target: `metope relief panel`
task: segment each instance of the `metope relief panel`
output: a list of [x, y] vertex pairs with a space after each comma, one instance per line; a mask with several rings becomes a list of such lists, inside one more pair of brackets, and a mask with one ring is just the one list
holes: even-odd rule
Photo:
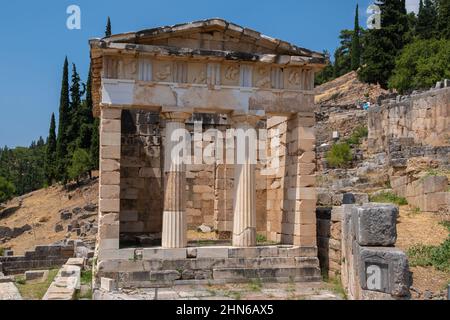
[[173, 82], [173, 67], [172, 62], [168, 61], [153, 61], [153, 77], [154, 81], [165, 82]]
[[109, 79], [118, 79], [119, 59], [114, 57], [108, 57], [108, 56], [104, 58], [103, 77]]
[[118, 69], [118, 79], [135, 80], [137, 77], [137, 61], [136, 59], [128, 58], [124, 58], [119, 60]]
[[271, 87], [271, 69], [268, 67], [263, 67], [259, 66], [259, 67], [254, 68], [253, 75], [253, 82], [255, 87], [260, 88], [266, 88], [266, 89]]
[[152, 81], [153, 77], [152, 65], [152, 61], [149, 59], [139, 59], [139, 65], [138, 80], [143, 81]]
[[206, 84], [207, 76], [207, 74], [206, 65], [202, 63], [189, 63], [188, 66], [188, 77], [189, 83], [196, 84]]
[[302, 85], [304, 76], [304, 72], [302, 69], [298, 68], [290, 68], [286, 70], [285, 75], [285, 88], [288, 89], [294, 89], [292, 90], [298, 89], [296, 90], [302, 89]]

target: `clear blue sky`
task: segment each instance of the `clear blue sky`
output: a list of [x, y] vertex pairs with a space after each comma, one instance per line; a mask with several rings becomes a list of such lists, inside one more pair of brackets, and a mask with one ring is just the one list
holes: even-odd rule
[[[361, 25], [365, 26], [366, 16], [365, 11], [371, 0], [291, 0], [265, 1], [235, 0], [219, 1], [195, 0], [185, 1], [171, 0], [165, 1], [157, 0], [56, 0], [28, 1], [17, 0], [13, 1], [2, 1], [0, 12], [0, 36], [2, 43], [0, 54], [0, 146], [28, 146], [30, 142], [40, 136], [47, 137], [50, 117], [53, 111], [57, 116], [63, 60], [66, 54], [71, 62], [75, 62], [85, 82], [89, 61], [88, 39], [103, 36], [107, 16], [111, 16], [113, 33], [118, 33], [215, 17], [220, 17], [238, 24], [310, 49], [321, 51], [326, 48], [332, 53], [338, 44], [338, 34], [341, 29], [353, 27], [354, 11], [356, 3], [360, 5]], [[81, 8], [81, 30], [67, 30], [66, 25], [67, 16], [66, 8], [73, 3]], [[409, 6], [419, 0], [408, 0]]]

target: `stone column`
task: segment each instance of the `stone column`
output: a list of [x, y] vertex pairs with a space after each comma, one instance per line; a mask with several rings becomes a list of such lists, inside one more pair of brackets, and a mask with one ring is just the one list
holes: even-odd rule
[[[256, 185], [255, 172], [257, 155], [257, 137], [255, 128], [259, 117], [252, 115], [245, 114], [241, 115], [233, 115], [232, 119], [236, 133], [234, 188], [233, 203], [233, 230], [232, 245], [236, 247], [249, 247], [256, 246]], [[252, 153], [256, 156], [252, 158]]]
[[[182, 143], [186, 143], [187, 136], [181, 137], [176, 130], [185, 130], [185, 121], [191, 117], [191, 113], [179, 112], [163, 112], [162, 117], [166, 119], [164, 155], [164, 171], [165, 175], [164, 196], [163, 228], [162, 233], [162, 248], [182, 248], [187, 246], [187, 229], [186, 206], [185, 196], [186, 182], [186, 166], [183, 160], [183, 152], [173, 152], [174, 148], [178, 148]], [[185, 144], [183, 150], [188, 150]]]

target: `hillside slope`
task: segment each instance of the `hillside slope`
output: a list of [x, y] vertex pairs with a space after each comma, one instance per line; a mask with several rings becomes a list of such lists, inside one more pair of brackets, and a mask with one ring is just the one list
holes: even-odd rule
[[[68, 191], [61, 186], [54, 186], [36, 191], [26, 195], [13, 199], [7, 203], [4, 208], [0, 208], [0, 248], [11, 248], [16, 255], [22, 254], [37, 245], [47, 245], [67, 238], [66, 235], [72, 238], [79, 238], [75, 232], [68, 233], [68, 226], [75, 220], [79, 225], [81, 221], [96, 223], [97, 215], [98, 190], [98, 180], [92, 180], [85, 185]], [[65, 220], [61, 219], [61, 211], [72, 212], [72, 210], [80, 214]], [[15, 238], [15, 235], [4, 237], [6, 228], [8, 228], [17, 234], [24, 232]], [[95, 232], [91, 232], [87, 237], [95, 238]], [[56, 232], [55, 227], [59, 224], [59, 231]], [[85, 206], [91, 211], [86, 214]]]
[[357, 72], [353, 71], [315, 88], [316, 94], [315, 103], [325, 106], [341, 106], [354, 105], [368, 101], [372, 103], [376, 103], [377, 99], [380, 95], [385, 95], [389, 93], [388, 91], [383, 89], [378, 85], [372, 85], [364, 83], [358, 80]]

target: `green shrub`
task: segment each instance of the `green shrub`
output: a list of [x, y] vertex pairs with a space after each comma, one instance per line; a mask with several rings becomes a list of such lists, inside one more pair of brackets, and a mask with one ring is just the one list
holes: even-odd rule
[[370, 197], [370, 201], [372, 202], [379, 203], [392, 203], [398, 205], [407, 205], [408, 203], [406, 199], [402, 197], [397, 196], [397, 195], [391, 192], [383, 192], [381, 193]]
[[91, 159], [89, 153], [84, 149], [76, 149], [71, 160], [71, 164], [68, 169], [69, 178], [77, 181], [78, 182], [80, 178], [81, 177], [87, 173], [88, 173], [91, 168]]
[[450, 272], [450, 236], [442, 244], [438, 246], [434, 246], [416, 245], [410, 248], [407, 252], [409, 260], [411, 266], [432, 266], [438, 270], [446, 272]]
[[433, 86], [436, 82], [446, 78], [450, 78], [450, 47], [450, 40], [443, 39], [439, 40], [432, 39], [430, 40], [417, 40], [406, 46], [400, 55], [397, 59], [393, 75], [389, 80], [389, 87], [396, 89], [401, 93], [416, 89], [427, 89]]
[[353, 155], [349, 144], [344, 142], [345, 143], [338, 143], [332, 146], [331, 150], [327, 153], [326, 158], [329, 165], [333, 167], [339, 167], [339, 168], [347, 166], [352, 160], [353, 159]]
[[0, 246], [0, 256], [1, 258], [4, 254], [4, 248], [1, 248]]
[[15, 192], [15, 188], [13, 184], [4, 178], [0, 176], [0, 203], [4, 202], [11, 199], [13, 196]]
[[362, 139], [368, 136], [368, 128], [364, 126], [359, 126], [353, 131], [352, 135], [348, 138], [346, 142], [351, 145], [359, 145]]

